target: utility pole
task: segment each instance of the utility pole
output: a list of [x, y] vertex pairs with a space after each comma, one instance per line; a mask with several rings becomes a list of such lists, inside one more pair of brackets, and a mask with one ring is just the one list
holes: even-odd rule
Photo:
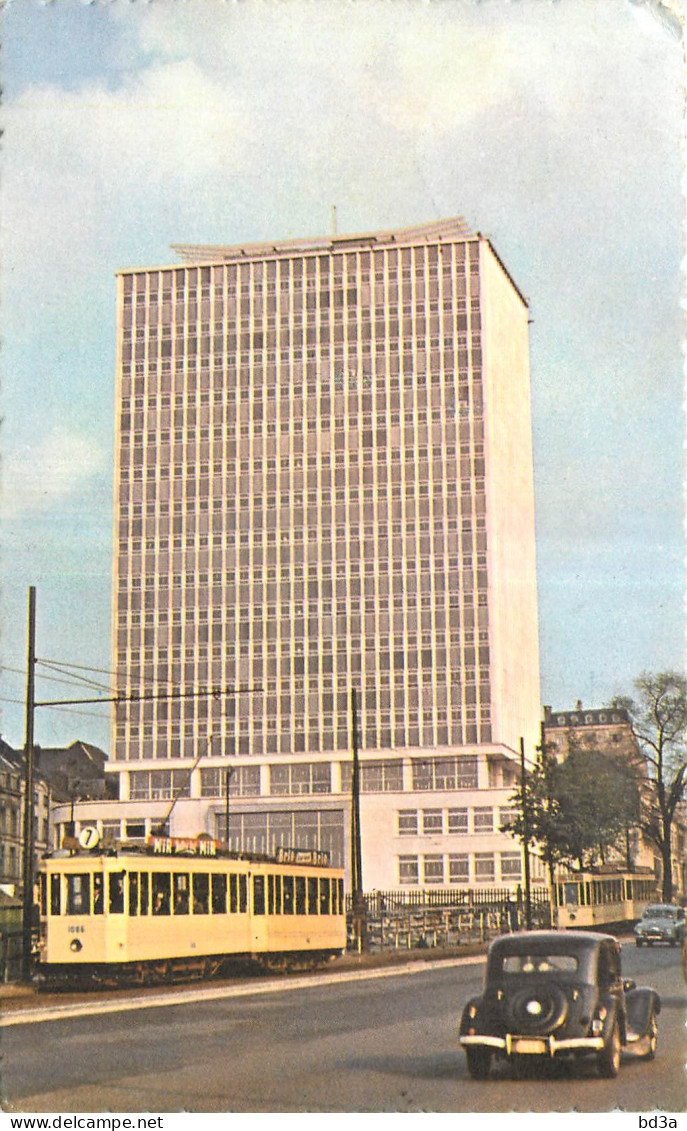
[[[208, 687], [191, 692], [177, 691], [130, 693], [85, 698], [38, 701], [35, 696], [36, 640], [36, 589], [31, 585], [28, 592], [28, 623], [27, 676], [25, 714], [26, 723], [24, 757], [24, 804], [22, 837], [23, 851], [22, 870], [23, 892], [22, 949], [22, 976], [27, 979], [30, 975], [33, 914], [33, 892], [35, 875], [34, 858], [35, 853], [34, 786], [34, 721], [36, 708], [112, 703], [117, 705], [132, 702], [193, 699], [211, 696], [215, 698], [262, 692], [262, 687]], [[174, 799], [165, 819], [166, 824], [179, 795]], [[189, 780], [200, 759], [200, 754], [189, 771]], [[70, 822], [74, 821], [74, 797], [70, 809]], [[208, 744], [213, 739], [209, 735]]]
[[230, 767], [225, 770], [225, 846], [228, 853], [230, 845], [229, 838], [230, 797], [230, 781], [234, 773], [234, 768]]
[[35, 637], [36, 615], [36, 588], [31, 586], [28, 593], [28, 633], [24, 765], [23, 858], [23, 906], [22, 929], [22, 977], [26, 980], [30, 978], [31, 964], [32, 934], [34, 900], [33, 896], [34, 880], [34, 721], [35, 695]]
[[530, 842], [529, 807], [526, 778], [524, 740], [521, 736], [520, 741], [520, 784], [522, 801], [523, 829], [524, 884], [525, 904], [525, 923], [527, 931], [532, 929], [532, 914], [529, 847]]
[[355, 687], [351, 692], [352, 734], [351, 830], [351, 875], [353, 932], [359, 953], [366, 949], [366, 907], [363, 893], [362, 872], [362, 856], [360, 810], [360, 778], [357, 698]]

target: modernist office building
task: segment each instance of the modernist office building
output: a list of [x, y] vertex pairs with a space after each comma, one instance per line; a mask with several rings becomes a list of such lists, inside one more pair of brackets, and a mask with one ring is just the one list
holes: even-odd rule
[[230, 838], [235, 846], [266, 848], [281, 843], [317, 844], [347, 862], [351, 760], [351, 689], [357, 691], [362, 769], [363, 872], [365, 888], [516, 882], [520, 874], [519, 845], [499, 831], [515, 779], [521, 736], [532, 754], [538, 737], [539, 693], [527, 304], [490, 243], [457, 219], [410, 229], [256, 245], [176, 248], [183, 266], [121, 271], [118, 304], [114, 661], [120, 688], [144, 696], [179, 691], [179, 698], [143, 700], [117, 708], [113, 763], [131, 832], [148, 831], [182, 791], [171, 817], [172, 833], [226, 835], [224, 789], [230, 784]]

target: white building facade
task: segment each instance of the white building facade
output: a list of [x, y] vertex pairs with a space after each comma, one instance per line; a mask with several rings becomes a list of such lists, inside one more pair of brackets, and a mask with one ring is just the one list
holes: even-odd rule
[[119, 274], [113, 659], [120, 691], [131, 698], [117, 707], [109, 772], [119, 776], [121, 802], [80, 804], [79, 818], [122, 836], [143, 836], [166, 817], [172, 834], [226, 836], [226, 787], [229, 782], [229, 840], [234, 847], [271, 850], [278, 843], [317, 845], [347, 866], [350, 856], [351, 692], [357, 693], [362, 772], [363, 881], [365, 888], [513, 885], [521, 880], [518, 843], [500, 831], [517, 778], [520, 740], [533, 758], [540, 715], [527, 305], [490, 243], [457, 219], [412, 229], [243, 247], [181, 247], [182, 266], [125, 271]]

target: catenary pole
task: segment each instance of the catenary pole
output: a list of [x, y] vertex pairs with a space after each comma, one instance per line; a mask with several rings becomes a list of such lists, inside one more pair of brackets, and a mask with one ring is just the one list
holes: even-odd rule
[[523, 842], [525, 905], [525, 923], [527, 931], [532, 929], [531, 881], [530, 878], [530, 856], [529, 852], [530, 844], [529, 804], [527, 792], [524, 739], [520, 737], [520, 762], [521, 778], [520, 782], [522, 802], [523, 824]]
[[27, 676], [26, 689], [24, 764], [23, 854], [23, 869], [22, 874], [23, 892], [22, 943], [22, 977], [26, 980], [30, 978], [34, 895], [34, 830], [34, 726], [35, 704], [35, 661], [36, 587], [30, 586], [28, 592]]
[[360, 817], [360, 776], [357, 698], [356, 688], [352, 688], [351, 693], [352, 744], [351, 818], [351, 876], [353, 932], [358, 950], [363, 951], [366, 946], [366, 910], [363, 892], [361, 828]]

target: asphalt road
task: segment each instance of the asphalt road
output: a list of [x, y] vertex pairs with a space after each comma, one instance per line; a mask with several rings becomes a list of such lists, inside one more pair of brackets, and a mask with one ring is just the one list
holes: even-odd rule
[[637, 949], [628, 944], [623, 951], [623, 973], [658, 989], [663, 999], [656, 1061], [625, 1058], [618, 1080], [600, 1080], [592, 1065], [552, 1065], [536, 1076], [515, 1078], [501, 1065], [487, 1082], [470, 1081], [456, 1039], [456, 1021], [463, 1003], [481, 984], [483, 965], [449, 966], [362, 980], [290, 987], [287, 978], [278, 992], [198, 1001], [7, 1027], [2, 1032], [2, 1084], [5, 1111], [73, 1113], [88, 1112], [457, 1112], [654, 1111], [681, 1112], [687, 1109], [685, 1066], [687, 1059], [687, 989], [681, 979], [679, 953], [666, 948]]

